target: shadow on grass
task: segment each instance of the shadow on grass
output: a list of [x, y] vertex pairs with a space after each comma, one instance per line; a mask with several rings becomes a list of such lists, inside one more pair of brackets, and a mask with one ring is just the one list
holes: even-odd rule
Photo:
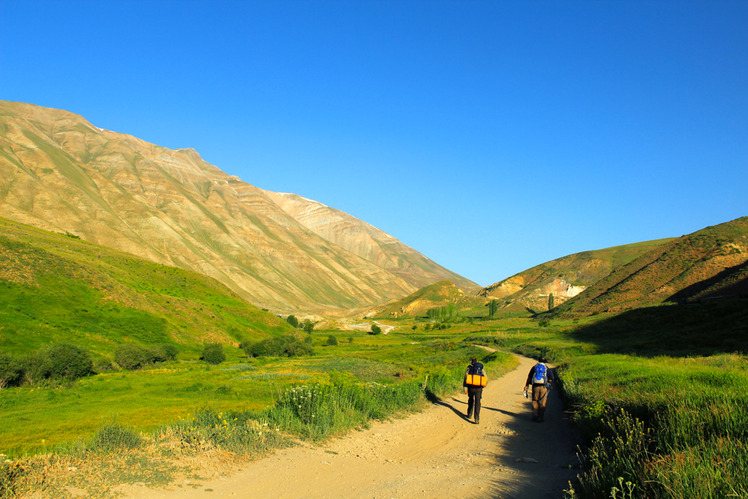
[[593, 324], [580, 327], [572, 335], [575, 339], [597, 345], [600, 353], [619, 353], [653, 357], [659, 355], [678, 356], [701, 355], [713, 355], [723, 353], [748, 352], [748, 299], [733, 299], [674, 305], [668, 305], [631, 310]]

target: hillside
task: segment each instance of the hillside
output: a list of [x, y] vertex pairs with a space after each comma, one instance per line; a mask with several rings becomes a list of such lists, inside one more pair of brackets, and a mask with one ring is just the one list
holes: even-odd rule
[[645, 253], [668, 242], [673, 239], [661, 239], [572, 254], [536, 266], [483, 289], [478, 294], [489, 300], [498, 300], [499, 311], [506, 312], [524, 311], [528, 309], [536, 312], [547, 311], [549, 303], [549, 295], [553, 294], [554, 305], [557, 306], [577, 295], [616, 269]]
[[[340, 310], [368, 307], [407, 295], [428, 282], [456, 278], [453, 274], [394, 240], [385, 243], [371, 235], [371, 226], [348, 216], [343, 234], [325, 229], [316, 232], [295, 218], [287, 203], [285, 211], [274, 200], [280, 198], [209, 165], [192, 149], [169, 150], [127, 135], [99, 129], [81, 117], [68, 112], [19, 103], [0, 101], [0, 216], [54, 232], [74, 234], [84, 240], [130, 253], [155, 262], [196, 271], [217, 279], [250, 302], [280, 312]], [[461, 278], [466, 287], [473, 284]]]
[[471, 294], [467, 294], [450, 281], [442, 281], [423, 288], [399, 300], [394, 301], [373, 310], [367, 315], [371, 317], [384, 318], [416, 317], [425, 316], [429, 309], [454, 305], [458, 310], [472, 309], [482, 306], [486, 300], [481, 297]]
[[253, 306], [215, 280], [197, 273], [150, 262], [125, 253], [85, 242], [75, 237], [52, 233], [0, 218], [0, 319], [0, 351], [10, 354], [24, 354], [53, 343], [64, 342], [84, 346], [96, 354], [109, 355], [120, 343], [135, 343], [144, 345], [177, 344], [182, 349], [198, 350], [204, 342], [238, 343], [242, 340], [257, 340], [292, 330], [286, 321]]
[[718, 298], [732, 298], [745, 296], [748, 289], [748, 216], [725, 223], [709, 227], [673, 240], [657, 247], [615, 270], [571, 300], [560, 306], [554, 312], [561, 315], [585, 315], [598, 312], [617, 312], [670, 302], [679, 303]]

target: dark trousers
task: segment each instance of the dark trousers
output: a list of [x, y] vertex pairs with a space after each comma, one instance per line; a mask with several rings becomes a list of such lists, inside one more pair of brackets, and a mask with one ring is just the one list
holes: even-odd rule
[[483, 387], [479, 387], [467, 386], [468, 394], [468, 406], [467, 410], [468, 414], [468, 417], [470, 417], [474, 414], [476, 420], [480, 419], [479, 418], [481, 407], [481, 402]]
[[534, 384], [532, 387], [532, 410], [533, 420], [544, 421], [548, 391], [544, 384]]

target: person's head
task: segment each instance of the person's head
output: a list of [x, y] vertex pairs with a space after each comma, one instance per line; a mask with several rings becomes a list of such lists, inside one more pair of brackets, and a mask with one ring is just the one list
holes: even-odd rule
[[471, 357], [470, 362], [471, 365], [476, 363], [477, 361], [476, 357]]
[[539, 359], [539, 362], [544, 363], [548, 362], [547, 361], [545, 357], [543, 356], [542, 355]]

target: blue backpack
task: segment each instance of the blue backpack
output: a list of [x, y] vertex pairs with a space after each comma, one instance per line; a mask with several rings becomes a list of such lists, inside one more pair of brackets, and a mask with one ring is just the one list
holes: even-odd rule
[[532, 380], [532, 384], [546, 384], [547, 380], [547, 366], [541, 363], [535, 364]]

